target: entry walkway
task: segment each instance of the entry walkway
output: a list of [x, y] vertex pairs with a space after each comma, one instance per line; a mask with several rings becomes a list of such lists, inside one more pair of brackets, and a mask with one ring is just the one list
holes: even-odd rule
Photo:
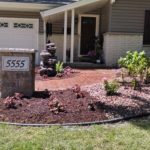
[[55, 90], [71, 88], [76, 84], [81, 85], [79, 86], [84, 86], [93, 84], [102, 82], [103, 78], [112, 79], [116, 76], [115, 75], [116, 70], [114, 68], [113, 70], [109, 69], [98, 69], [94, 70], [94, 69], [92, 70], [74, 70], [78, 72], [79, 72], [74, 75], [74, 77], [67, 78], [63, 79], [52, 78], [48, 79], [42, 79], [42, 80], [37, 77], [36, 78], [35, 85], [35, 89], [39, 91], [40, 90], [44, 90], [46, 89], [51, 90]]

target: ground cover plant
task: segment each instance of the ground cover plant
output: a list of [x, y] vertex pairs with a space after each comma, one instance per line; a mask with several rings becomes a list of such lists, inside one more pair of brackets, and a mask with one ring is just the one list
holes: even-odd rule
[[40, 128], [36, 127], [20, 127], [12, 126], [0, 125], [0, 150], [101, 150], [99, 149], [106, 150], [117, 150], [115, 149], [122, 150], [150, 150], [150, 118], [133, 120], [127, 123], [122, 123], [111, 125], [102, 125], [86, 127], [58, 127], [60, 126]]

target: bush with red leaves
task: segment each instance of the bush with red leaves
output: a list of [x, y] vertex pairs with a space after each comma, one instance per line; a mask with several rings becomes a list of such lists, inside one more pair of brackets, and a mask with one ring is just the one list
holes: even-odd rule
[[65, 77], [67, 77], [72, 76], [70, 75], [76, 72], [70, 67], [68, 66], [65, 68], [64, 68], [62, 72], [58, 73], [57, 74], [56, 76], [60, 78]]
[[63, 104], [59, 102], [60, 101], [56, 98], [52, 99], [54, 100], [50, 100], [49, 105], [50, 111], [54, 113], [55, 114], [57, 114], [61, 112], [65, 112], [65, 109]]
[[84, 92], [81, 91], [81, 87], [80, 86], [76, 84], [72, 89], [73, 91], [76, 95], [77, 99], [82, 98], [86, 97], [85, 96]]
[[14, 96], [10, 97], [7, 97], [4, 101], [4, 106], [8, 109], [17, 109], [17, 108], [22, 106], [22, 102], [21, 101], [23, 97], [23, 94], [19, 93], [15, 93]]
[[77, 84], [73, 87], [72, 88], [73, 92], [77, 93], [81, 92], [81, 87]]

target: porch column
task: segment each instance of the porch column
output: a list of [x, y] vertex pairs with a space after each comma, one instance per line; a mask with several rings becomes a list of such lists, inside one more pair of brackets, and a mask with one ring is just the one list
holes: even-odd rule
[[75, 11], [76, 10], [72, 9], [72, 13], [71, 24], [71, 45], [70, 58], [70, 63], [73, 63], [74, 59], [73, 61], [74, 57], [74, 34], [75, 20]]
[[63, 54], [63, 62], [66, 63], [66, 57], [67, 43], [67, 25], [68, 13], [66, 10], [64, 13], [64, 41]]

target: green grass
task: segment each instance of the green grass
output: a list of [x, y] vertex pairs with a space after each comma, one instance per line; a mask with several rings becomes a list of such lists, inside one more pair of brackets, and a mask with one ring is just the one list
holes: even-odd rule
[[111, 125], [103, 125], [87, 127], [48, 127], [44, 128], [22, 127], [10, 126], [4, 125], [0, 125], [0, 150], [150, 150], [150, 119], [141, 120], [135, 120], [128, 123], [124, 123]]

